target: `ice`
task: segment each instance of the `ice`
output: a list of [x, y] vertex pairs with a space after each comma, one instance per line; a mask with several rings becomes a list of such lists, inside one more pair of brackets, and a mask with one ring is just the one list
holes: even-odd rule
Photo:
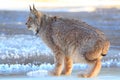
[[47, 64], [43, 64], [39, 66], [34, 65], [30, 64], [25, 65], [23, 64], [10, 64], [12, 65], [4, 64], [0, 64], [0, 74], [5, 74], [3, 75], [10, 74], [18, 74], [25, 73], [29, 71], [43, 70], [48, 70], [53, 67], [50, 67], [53, 65]]
[[0, 55], [3, 55], [3, 58], [2, 56], [3, 60], [5, 58], [4, 54], [5, 56], [6, 54], [6, 58], [14, 57], [15, 58], [19, 58], [19, 55], [22, 55], [27, 57], [28, 54], [33, 54], [33, 56], [36, 52], [38, 55], [38, 53], [50, 55], [47, 53], [51, 53], [50, 49], [46, 47], [44, 43], [40, 40], [40, 38], [34, 36], [28, 35], [15, 35], [11, 37], [6, 36], [2, 35], [1, 37], [0, 35]]
[[46, 76], [48, 75], [48, 71], [46, 70], [39, 70], [35, 71], [32, 71], [27, 73], [27, 76], [37, 76], [41, 77]]
[[[46, 71], [52, 70], [54, 68], [54, 64], [47, 63], [43, 63], [45, 64], [42, 64], [38, 66], [38, 65], [29, 64], [23, 65], [25, 64], [9, 64], [11, 65], [7, 64], [0, 64], [0, 74], [5, 74], [3, 75], [8, 74], [14, 74], [27, 73], [27, 75], [32, 75], [32, 73], [35, 73], [32, 71], [35, 71], [36, 74], [36, 71], [42, 73], [40, 72], [44, 72], [44, 70], [46, 75]], [[82, 69], [82, 70], [86, 68], [86, 65], [74, 64], [73, 67], [74, 70]]]
[[[42, 76], [45, 76], [47, 73], [47, 71], [53, 70], [54, 66], [54, 64], [46, 63], [44, 63], [40, 65], [35, 65], [30, 63], [28, 64], [0, 64], [0, 74], [6, 75], [15, 74], [25, 74], [29, 76], [35, 76], [35, 75], [38, 76], [38, 75]], [[73, 67], [73, 71], [77, 71], [84, 70], [88, 67], [87, 66], [86, 64], [74, 64]], [[114, 63], [108, 62], [104, 63], [103, 62], [103, 67], [107, 66], [108, 67], [109, 67]], [[118, 64], [117, 62], [117, 67], [120, 67], [120, 61]], [[37, 73], [39, 74], [37, 75], [36, 75]]]

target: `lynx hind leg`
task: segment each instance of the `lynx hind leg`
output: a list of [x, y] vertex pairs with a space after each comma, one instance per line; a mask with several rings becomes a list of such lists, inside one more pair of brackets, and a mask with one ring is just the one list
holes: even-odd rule
[[102, 59], [102, 57], [106, 55], [108, 51], [110, 44], [110, 42], [109, 41], [105, 41], [103, 42], [99, 40], [98, 40], [94, 46], [92, 50], [91, 48], [91, 50], [86, 52], [85, 54], [85, 58], [90, 61], [97, 60], [98, 59]]
[[94, 49], [85, 53], [84, 55], [85, 55], [86, 60], [91, 61], [98, 60], [96, 59], [101, 58], [102, 54], [101, 56], [102, 50], [102, 48], [98, 48]]
[[67, 75], [71, 75], [73, 65], [73, 61], [71, 57], [66, 56], [64, 60], [64, 67], [63, 74]]
[[88, 63], [88, 67], [89, 66], [87, 70], [87, 73], [83, 74], [79, 74], [80, 77], [89, 78], [91, 78], [97, 76], [101, 69], [101, 60], [97, 59], [99, 60], [97, 60], [94, 62], [92, 62]]

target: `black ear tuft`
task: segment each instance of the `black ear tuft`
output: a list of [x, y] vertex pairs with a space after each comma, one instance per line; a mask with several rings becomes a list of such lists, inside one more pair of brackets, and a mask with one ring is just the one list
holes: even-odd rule
[[32, 9], [30, 5], [29, 6], [30, 11], [32, 11]]
[[37, 11], [37, 10], [34, 5], [33, 3], [33, 10]]

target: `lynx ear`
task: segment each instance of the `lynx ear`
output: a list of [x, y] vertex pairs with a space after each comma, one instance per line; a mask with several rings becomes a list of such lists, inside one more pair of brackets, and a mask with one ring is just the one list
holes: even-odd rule
[[[33, 7], [31, 8], [31, 6], [30, 6], [30, 13], [31, 13], [31, 16], [34, 16], [34, 17], [40, 17], [40, 12], [39, 13], [33, 4]], [[33, 9], [32, 9], [33, 8]]]
[[32, 11], [32, 9], [30, 5], [29, 6], [30, 11]]
[[33, 3], [33, 11], [36, 12], [37, 12], [37, 10], [34, 5]]

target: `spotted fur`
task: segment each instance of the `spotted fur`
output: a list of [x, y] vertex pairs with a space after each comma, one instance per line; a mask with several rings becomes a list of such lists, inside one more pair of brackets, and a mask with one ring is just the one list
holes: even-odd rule
[[86, 73], [79, 74], [79, 76], [85, 77], [87, 78], [96, 76], [99, 72], [101, 68], [101, 60], [104, 55], [106, 55], [109, 48], [110, 44], [109, 40], [107, 39], [103, 32], [93, 27], [82, 21], [78, 20], [70, 19], [59, 17], [54, 16], [52, 17], [36, 10], [34, 6], [33, 5], [33, 10], [30, 6], [30, 14], [26, 23], [27, 26], [29, 30], [31, 30], [37, 35], [41, 37], [42, 39], [53, 52], [53, 53], [55, 60], [55, 67], [52, 73], [50, 74], [58, 76], [62, 74], [62, 73], [66, 75], [70, 75], [72, 71], [73, 62], [84, 63], [89, 65], [90, 67]]

